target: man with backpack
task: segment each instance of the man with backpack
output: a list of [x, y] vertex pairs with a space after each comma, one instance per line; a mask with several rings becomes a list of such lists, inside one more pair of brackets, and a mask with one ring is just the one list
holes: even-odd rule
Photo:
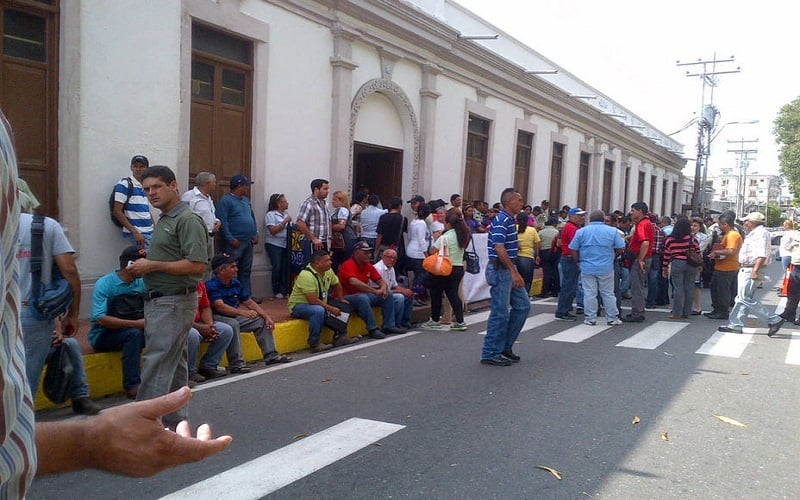
[[123, 236], [132, 239], [135, 244], [141, 247], [148, 247], [154, 228], [147, 196], [142, 187], [142, 175], [149, 166], [149, 160], [144, 155], [135, 155], [131, 160], [130, 168], [132, 173], [131, 177], [122, 178], [115, 186], [109, 201], [112, 222], [122, 229]]

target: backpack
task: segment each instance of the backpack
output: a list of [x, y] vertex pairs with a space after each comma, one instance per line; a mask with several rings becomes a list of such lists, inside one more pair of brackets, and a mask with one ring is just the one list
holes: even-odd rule
[[[110, 218], [114, 225], [121, 228], [124, 226], [114, 217], [115, 191], [116, 183], [109, 198], [109, 208]], [[132, 181], [130, 177], [122, 179], [126, 181], [128, 186], [126, 199], [123, 205], [123, 211], [127, 208], [133, 193], [133, 186]]]

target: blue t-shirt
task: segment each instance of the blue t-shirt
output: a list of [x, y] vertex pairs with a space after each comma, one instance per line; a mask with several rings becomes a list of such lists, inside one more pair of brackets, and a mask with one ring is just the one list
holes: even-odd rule
[[514, 217], [512, 217], [502, 208], [492, 220], [490, 226], [490, 231], [488, 237], [488, 258], [498, 258], [493, 245], [499, 244], [503, 244], [510, 259], [516, 259], [518, 252], [518, 243], [517, 228]]
[[248, 293], [244, 291], [240, 283], [237, 279], [232, 279], [230, 285], [225, 285], [216, 275], [205, 283], [208, 297], [213, 307], [214, 302], [221, 299], [227, 305], [238, 309], [240, 303], [247, 301], [250, 297]]
[[228, 242], [234, 239], [241, 240], [249, 240], [257, 235], [257, 227], [250, 200], [247, 196], [238, 197], [230, 193], [228, 193], [222, 197], [218, 203], [216, 211], [217, 218], [221, 221], [223, 237]]
[[108, 300], [116, 296], [123, 295], [130, 295], [138, 293], [145, 293], [143, 278], [136, 278], [130, 283], [126, 283], [119, 278], [116, 270], [99, 278], [95, 283], [92, 295], [91, 322], [91, 328], [88, 334], [88, 340], [93, 346], [100, 335], [105, 332], [105, 328], [96, 322], [108, 313]]
[[569, 249], [580, 252], [580, 269], [582, 274], [598, 276], [602, 276], [613, 273], [613, 263], [615, 255], [615, 249], [625, 248], [625, 243], [616, 228], [606, 225], [601, 221], [594, 221], [578, 230], [569, 245]]

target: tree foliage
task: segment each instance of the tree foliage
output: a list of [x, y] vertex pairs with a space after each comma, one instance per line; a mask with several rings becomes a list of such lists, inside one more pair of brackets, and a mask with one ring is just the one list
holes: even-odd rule
[[779, 156], [781, 173], [788, 182], [790, 191], [796, 200], [800, 199], [800, 96], [781, 108], [774, 122], [773, 133], [781, 150]]

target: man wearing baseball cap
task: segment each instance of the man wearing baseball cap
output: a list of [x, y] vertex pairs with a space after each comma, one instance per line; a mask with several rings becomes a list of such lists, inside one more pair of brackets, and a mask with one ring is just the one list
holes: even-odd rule
[[238, 279], [243, 289], [250, 295], [252, 289], [250, 279], [254, 245], [258, 243], [258, 231], [250, 200], [247, 195], [253, 182], [248, 179], [245, 175], [237, 174], [230, 179], [230, 191], [219, 200], [216, 214], [221, 223], [222, 245], [222, 252], [227, 254], [236, 256], [238, 268]]
[[739, 253], [740, 270], [739, 268], [737, 294], [734, 306], [729, 316], [728, 324], [717, 329], [722, 332], [741, 333], [744, 326], [760, 328], [768, 328], [768, 337], [776, 334], [784, 322], [784, 318], [774, 314], [770, 314], [767, 310], [754, 296], [760, 276], [759, 272], [767, 263], [771, 250], [771, 240], [768, 232], [764, 226], [766, 220], [763, 214], [759, 212], [752, 212], [742, 219], [744, 227], [747, 233]]
[[[560, 263], [562, 274], [558, 304], [555, 314], [556, 319], [567, 321], [576, 321], [576, 316], [571, 313], [572, 304], [577, 295], [580, 272], [578, 261], [572, 253], [569, 245], [577, 232], [584, 224], [586, 212], [580, 208], [576, 207], [568, 210], [568, 219], [561, 232], [561, 258]], [[582, 308], [583, 304], [579, 302], [578, 306]]]
[[130, 167], [132, 176], [120, 179], [114, 188], [112, 215], [116, 222], [117, 226], [121, 227], [123, 236], [129, 238], [137, 245], [141, 247], [148, 245], [154, 230], [154, 225], [147, 196], [142, 186], [142, 175], [149, 166], [149, 160], [144, 155], [136, 155], [131, 158]]

